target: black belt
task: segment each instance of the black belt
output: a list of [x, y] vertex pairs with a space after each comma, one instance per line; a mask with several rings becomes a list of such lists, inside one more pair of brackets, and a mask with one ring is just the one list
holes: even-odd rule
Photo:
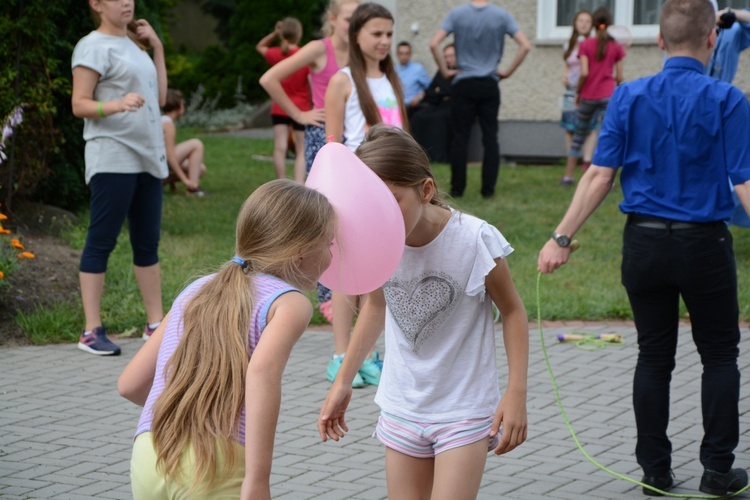
[[702, 223], [694, 223], [678, 221], [643, 215], [633, 214], [628, 214], [628, 224], [641, 227], [656, 229], [677, 230], [703, 227], [707, 227], [722, 223], [721, 221]]

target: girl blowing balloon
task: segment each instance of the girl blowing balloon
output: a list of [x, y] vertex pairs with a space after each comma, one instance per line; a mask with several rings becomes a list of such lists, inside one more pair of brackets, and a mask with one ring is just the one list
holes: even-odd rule
[[120, 394], [137, 404], [145, 405], [138, 424], [131, 463], [131, 477], [134, 499], [150, 499], [210, 495], [247, 499], [270, 498], [269, 484], [275, 433], [281, 398], [281, 378], [292, 348], [306, 328], [313, 312], [310, 301], [299, 291], [313, 289], [323, 271], [330, 265], [335, 219], [333, 208], [323, 195], [290, 180], [275, 180], [260, 187], [245, 201], [237, 220], [235, 257], [215, 274], [196, 280], [182, 292], [156, 332], [126, 367], [117, 383]]
[[[380, 122], [402, 128], [407, 119], [400, 80], [395, 70], [390, 54], [393, 32], [393, 17], [385, 7], [374, 3], [364, 3], [353, 12], [349, 27], [350, 52], [349, 67], [343, 69], [331, 78], [326, 94], [326, 134], [330, 141], [343, 142], [352, 152], [360, 145], [368, 128]], [[334, 354], [327, 367], [326, 376], [331, 382], [335, 379], [349, 342], [357, 297], [351, 297], [338, 293], [332, 293], [334, 345]], [[352, 382], [354, 387], [362, 387], [366, 384], [378, 385], [380, 377], [380, 368], [374, 360], [367, 358]]]
[[[478, 493], [488, 450], [502, 455], [524, 442], [527, 432], [526, 400], [528, 356], [528, 327], [526, 310], [515, 288], [505, 257], [513, 250], [496, 228], [479, 219], [453, 210], [440, 199], [425, 151], [403, 130], [379, 125], [372, 127], [356, 153], [390, 188], [403, 214], [406, 236], [403, 259], [385, 286], [369, 294], [359, 316], [341, 368], [321, 410], [318, 426], [323, 441], [341, 439], [347, 430], [345, 412], [351, 396], [351, 381], [384, 327], [387, 356], [375, 401], [382, 408], [375, 434], [386, 447], [386, 475], [389, 498], [429, 498], [433, 490], [445, 498], [474, 498]], [[502, 396], [499, 388], [491, 301], [497, 305], [503, 317], [503, 335], [508, 362], [508, 384]]]

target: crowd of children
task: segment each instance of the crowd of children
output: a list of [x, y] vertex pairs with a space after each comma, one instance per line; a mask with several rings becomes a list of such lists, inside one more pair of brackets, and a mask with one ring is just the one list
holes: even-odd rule
[[[321, 304], [329, 298], [317, 281], [331, 263], [338, 216], [326, 196], [302, 184], [318, 150], [327, 142], [341, 142], [384, 182], [399, 206], [405, 229], [403, 256], [395, 272], [381, 287], [361, 297], [331, 294], [334, 352], [325, 374], [332, 383], [317, 423], [321, 440], [340, 440], [348, 430], [345, 417], [353, 388], [377, 384], [375, 402], [381, 410], [373, 435], [385, 445], [386, 489], [393, 498], [476, 498], [488, 453], [506, 454], [527, 440], [528, 314], [516, 290], [507, 259], [514, 249], [495, 226], [451, 206], [438, 188], [427, 153], [410, 134], [404, 93], [391, 56], [395, 18], [384, 5], [349, 0], [332, 0], [326, 15], [326, 37], [299, 47], [303, 29], [296, 18], [284, 18], [255, 46], [271, 66], [259, 81], [273, 99], [274, 163], [278, 179], [260, 186], [246, 199], [237, 217], [234, 257], [214, 272], [190, 283], [163, 315], [158, 254], [163, 182], [175, 190], [181, 182], [189, 196], [205, 196], [200, 181], [206, 172], [203, 145], [197, 138], [176, 144], [175, 122], [186, 112], [182, 94], [167, 87], [163, 45], [148, 22], [135, 19], [133, 1], [88, 0], [99, 27], [80, 41], [73, 52], [72, 112], [84, 120], [86, 179], [91, 188], [91, 220], [80, 267], [81, 292], [86, 322], [77, 347], [91, 354], [114, 355], [121, 353], [102, 327], [100, 307], [107, 261], [127, 217], [135, 270], [146, 310], [145, 343], [119, 377], [118, 391], [143, 408], [134, 439], [130, 474], [134, 498], [271, 498], [271, 473], [284, 370], [292, 349], [309, 324], [314, 307], [302, 291], [318, 288]], [[608, 9], [577, 13], [565, 55], [563, 127], [569, 132], [569, 154], [563, 184], [570, 185], [582, 146], [604, 114], [599, 145], [566, 214], [539, 255], [539, 272], [552, 272], [568, 261], [571, 238], [610, 190], [617, 169], [622, 168], [623, 212], [628, 214], [623, 251], [623, 282], [633, 306], [640, 348], [634, 391], [637, 437], [636, 456], [644, 472], [644, 494], [659, 494], [674, 487], [668, 437], [669, 372], [674, 368], [675, 306], [682, 295], [693, 319], [693, 333], [704, 364], [704, 439], [700, 457], [705, 469], [699, 489], [722, 496], [747, 486], [747, 471], [732, 467], [738, 439], [737, 294], [731, 239], [724, 224], [733, 209], [728, 177], [743, 205], [750, 210], [750, 147], [744, 139], [750, 123], [750, 105], [738, 89], [703, 74], [716, 44], [715, 11], [707, 0], [667, 0], [661, 11], [659, 43], [668, 56], [662, 73], [621, 86], [624, 49], [606, 31], [613, 21]], [[461, 74], [446, 64], [438, 47], [447, 34], [454, 33], [463, 84], [455, 86], [462, 103], [514, 72], [528, 51], [528, 42], [509, 13], [474, 0], [450, 13], [430, 44], [446, 80]], [[467, 38], [469, 23], [483, 14], [491, 27], [476, 40], [501, 32], [514, 38], [520, 48], [510, 66], [484, 75], [485, 60]], [[497, 365], [493, 305], [500, 312], [508, 382], [501, 388]], [[465, 150], [453, 151], [452, 192], [459, 197], [465, 186]], [[286, 179], [285, 162], [290, 132], [295, 145], [294, 181]], [[493, 197], [497, 170], [487, 166], [481, 194]], [[687, 250], [698, 245], [713, 252], [704, 266]], [[384, 331], [386, 357], [383, 363], [372, 349]], [[500, 99], [490, 92], [481, 104], [497, 111]], [[707, 201], [697, 193], [708, 186], [718, 194]], [[688, 267], [674, 262], [677, 246]], [[646, 124], [656, 108], [662, 120]], [[497, 152], [485, 137], [490, 161]], [[682, 188], [684, 175], [696, 182]], [[151, 58], [140, 47], [153, 49]]]

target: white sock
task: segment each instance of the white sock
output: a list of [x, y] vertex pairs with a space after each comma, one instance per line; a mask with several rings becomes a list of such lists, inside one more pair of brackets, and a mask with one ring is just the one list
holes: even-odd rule
[[152, 330], [154, 330], [160, 325], [161, 321], [160, 321], [153, 324], [148, 324], [148, 328]]

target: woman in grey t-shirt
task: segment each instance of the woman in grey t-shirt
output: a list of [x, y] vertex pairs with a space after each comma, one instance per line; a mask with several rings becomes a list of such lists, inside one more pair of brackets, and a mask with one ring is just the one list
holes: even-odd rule
[[[74, 49], [72, 60], [73, 79], [72, 108], [74, 115], [84, 119], [85, 159], [85, 179], [91, 190], [90, 223], [80, 267], [80, 284], [86, 324], [77, 346], [82, 350], [97, 355], [118, 355], [121, 349], [108, 339], [100, 318], [100, 308], [107, 262], [126, 217], [128, 218], [135, 273], [145, 305], [147, 320], [144, 337], [148, 337], [163, 317], [158, 247], [160, 232], [162, 197], [161, 179], [167, 176], [166, 157], [160, 119], [160, 106], [166, 98], [167, 81], [163, 46], [158, 36], [146, 20], [134, 20], [134, 1], [129, 1], [90, 0], [90, 6], [99, 25], [97, 29], [81, 39]], [[153, 61], [144, 50], [144, 46], [153, 48]]]

